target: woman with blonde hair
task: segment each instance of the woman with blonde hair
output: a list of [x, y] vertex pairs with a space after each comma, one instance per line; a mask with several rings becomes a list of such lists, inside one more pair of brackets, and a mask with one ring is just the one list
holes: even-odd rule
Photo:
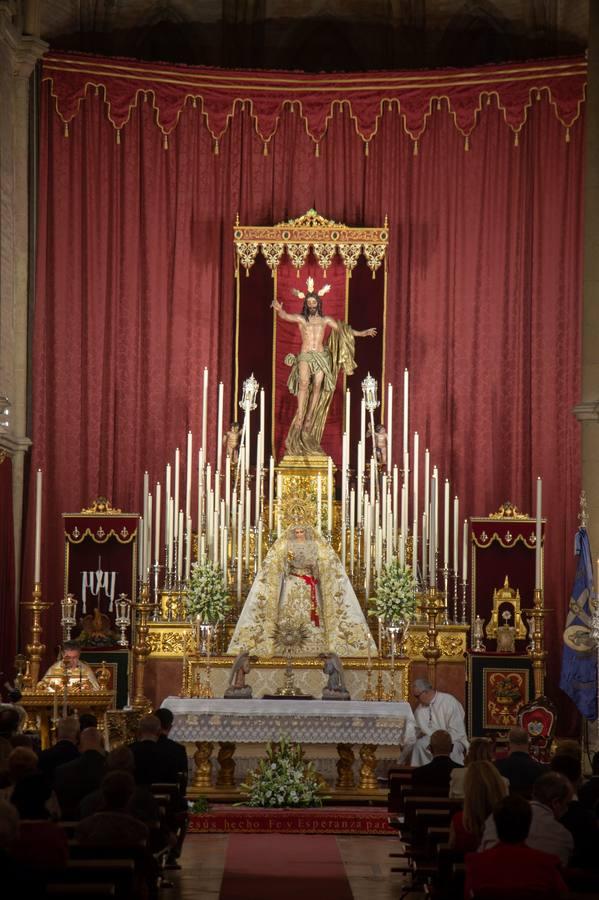
[[465, 771], [464, 790], [464, 809], [455, 814], [451, 822], [449, 844], [455, 850], [464, 853], [477, 850], [480, 842], [486, 820], [500, 800], [508, 795], [508, 785], [490, 760], [481, 760], [470, 763]]
[[449, 797], [453, 799], [460, 799], [464, 797], [464, 781], [466, 772], [466, 768], [470, 763], [483, 760], [492, 761], [494, 748], [492, 740], [486, 737], [476, 737], [471, 740], [470, 745], [464, 760], [464, 768], [457, 768], [452, 770], [450, 778]]

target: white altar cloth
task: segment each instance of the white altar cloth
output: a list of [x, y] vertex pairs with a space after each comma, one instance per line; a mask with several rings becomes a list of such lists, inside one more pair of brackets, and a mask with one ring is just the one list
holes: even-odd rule
[[295, 742], [317, 744], [366, 744], [401, 747], [416, 740], [415, 720], [410, 705], [406, 702], [327, 701], [317, 700], [234, 700], [167, 697], [161, 706], [169, 708], [175, 717], [170, 736], [173, 740], [184, 742], [207, 742], [260, 743], [279, 740], [283, 735]]

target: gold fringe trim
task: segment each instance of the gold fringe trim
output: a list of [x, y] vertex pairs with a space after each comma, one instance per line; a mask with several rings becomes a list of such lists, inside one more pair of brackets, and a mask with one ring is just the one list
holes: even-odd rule
[[465, 137], [464, 148], [466, 152], [469, 151], [470, 148], [469, 135], [466, 135]]
[[566, 130], [565, 139], [566, 143], [569, 143], [570, 141], [570, 129], [569, 126]]
[[268, 150], [268, 145], [265, 141], [263, 144], [263, 156], [265, 156], [265, 157], [269, 155]]
[[116, 132], [116, 144], [119, 145], [121, 144], [120, 129], [117, 129]]
[[[214, 155], [219, 155], [219, 141], [217, 138], [214, 143]], [[247, 271], [246, 269], [246, 273], [247, 275]]]
[[315, 143], [315, 155], [318, 159], [320, 156], [320, 145], [317, 141], [317, 143]]
[[64, 125], [64, 137], [67, 138], [69, 137], [69, 126], [68, 122], [65, 122]]
[[418, 156], [419, 148], [419, 144], [418, 140], [414, 140], [413, 145], [413, 156]]
[[518, 147], [519, 145], [519, 137], [518, 132], [515, 132], [514, 135], [514, 141], [513, 143], [514, 147]]
[[369, 155], [369, 143], [370, 142], [366, 141], [364, 143], [365, 152], [365, 156], [368, 157]]
[[166, 135], [165, 133], [163, 136], [163, 147], [166, 151], [169, 148], [168, 137], [167, 133]]

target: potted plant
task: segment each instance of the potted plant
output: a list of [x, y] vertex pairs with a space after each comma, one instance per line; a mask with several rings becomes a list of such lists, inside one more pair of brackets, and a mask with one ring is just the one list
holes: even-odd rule
[[268, 743], [266, 750], [266, 758], [260, 761], [257, 767], [249, 776], [246, 782], [240, 786], [244, 799], [243, 805], [262, 808], [315, 807], [322, 806], [322, 780], [316, 771], [313, 763], [304, 761], [300, 745], [291, 743], [283, 736], [279, 743]]

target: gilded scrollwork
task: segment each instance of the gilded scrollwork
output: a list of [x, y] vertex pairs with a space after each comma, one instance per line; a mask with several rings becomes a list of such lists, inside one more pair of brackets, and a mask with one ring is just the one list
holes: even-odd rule
[[373, 273], [380, 267], [384, 258], [386, 250], [386, 244], [364, 244], [364, 253], [369, 267]]
[[285, 247], [284, 243], [279, 241], [269, 243], [264, 243], [261, 247], [262, 253], [269, 267], [273, 271], [278, 268], [279, 263], [284, 251]]
[[256, 242], [247, 242], [235, 241], [239, 262], [246, 270], [246, 274], [253, 265], [259, 249], [259, 244]]
[[305, 261], [310, 249], [310, 243], [294, 243], [292, 244], [287, 244], [287, 252], [291, 260], [293, 265], [296, 269], [300, 269]]
[[362, 250], [362, 244], [344, 243], [339, 245], [339, 252], [345, 265], [350, 271], [354, 269], [357, 263]]

